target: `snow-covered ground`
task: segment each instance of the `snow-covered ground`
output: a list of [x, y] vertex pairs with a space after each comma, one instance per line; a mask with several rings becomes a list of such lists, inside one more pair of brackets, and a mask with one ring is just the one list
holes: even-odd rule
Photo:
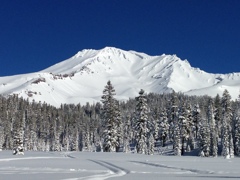
[[155, 155], [151, 156], [147, 155], [119, 153], [87, 152], [25, 152], [25, 156], [13, 156], [11, 151], [2, 151], [0, 154], [0, 180], [9, 180], [16, 179], [20, 180], [31, 179], [37, 180], [41, 179], [48, 180], [48, 179], [55, 180], [86, 180], [90, 179], [94, 180], [113, 179], [124, 179], [128, 180], [133, 179], [142, 180], [165, 179], [175, 180], [200, 179], [208, 180], [221, 179], [240, 179], [240, 169], [239, 171], [240, 158], [226, 159], [221, 157], [215, 158], [204, 158], [193, 156], [181, 156], [183, 157]]

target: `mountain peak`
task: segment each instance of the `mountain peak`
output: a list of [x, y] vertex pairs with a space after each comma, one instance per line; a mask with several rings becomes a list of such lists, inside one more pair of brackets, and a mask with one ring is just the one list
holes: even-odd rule
[[120, 51], [124, 51], [124, 50], [114, 47], [107, 46], [101, 49], [100, 50], [100, 51], [113, 52]]
[[22, 97], [32, 100], [45, 102], [55, 106], [60, 106], [60, 104], [68, 103], [81, 104], [97, 102], [101, 99], [102, 91], [108, 80], [110, 79], [116, 90], [118, 100], [125, 100], [137, 96], [140, 89], [144, 89], [147, 92], [162, 93], [174, 91], [192, 95], [203, 95], [207, 94], [213, 96], [220, 94], [227, 88], [234, 99], [238, 97], [240, 82], [240, 73], [229, 74], [225, 75], [207, 73], [197, 68], [193, 68], [187, 60], [182, 60], [175, 55], [168, 55], [152, 56], [131, 50], [127, 51], [112, 47], [106, 47], [99, 50], [89, 49], [85, 49], [68, 59], [52, 66], [40, 72], [0, 78], [0, 93], [5, 95], [12, 94], [17, 94]]
[[110, 56], [109, 55], [121, 56], [123, 54], [127, 53], [127, 51], [124, 51], [124, 50], [113, 47], [105, 47], [105, 48], [98, 50], [98, 55], [104, 55], [102, 56], [106, 55]]

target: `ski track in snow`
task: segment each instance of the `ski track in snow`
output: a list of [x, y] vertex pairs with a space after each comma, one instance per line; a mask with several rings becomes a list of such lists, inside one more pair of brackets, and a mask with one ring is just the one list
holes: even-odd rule
[[118, 177], [123, 176], [131, 172], [123, 168], [117, 166], [111, 163], [105, 162], [106, 161], [101, 161], [89, 160], [104, 167], [108, 169], [109, 169], [109, 173], [108, 173], [104, 175], [96, 175], [83, 178], [79, 178], [81, 179], [88, 180], [92, 179], [90, 180], [102, 180], [114, 177]]
[[[123, 168], [117, 166], [111, 163], [104, 161], [97, 160], [93, 160], [89, 159], [89, 161], [93, 162], [103, 167], [108, 169], [106, 173], [104, 174], [91, 175], [91, 176], [75, 178], [63, 179], [66, 180], [104, 180], [110, 178], [123, 176], [130, 173], [131, 172]], [[68, 154], [64, 154], [65, 157], [74, 158], [78, 158]]]
[[150, 163], [138, 161], [132, 161], [130, 162], [137, 163], [151, 166], [164, 168], [176, 170], [180, 170], [193, 173], [202, 174], [214, 174], [214, 172], [212, 171], [206, 171], [195, 169], [182, 168], [178, 167], [169, 166], [160, 164]]

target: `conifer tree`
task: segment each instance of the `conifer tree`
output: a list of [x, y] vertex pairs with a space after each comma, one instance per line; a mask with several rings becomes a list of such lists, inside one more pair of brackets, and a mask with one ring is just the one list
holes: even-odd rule
[[136, 97], [137, 104], [136, 105], [136, 120], [135, 124], [136, 132], [136, 139], [137, 143], [136, 147], [137, 153], [143, 154], [147, 154], [147, 134], [149, 130], [148, 127], [148, 111], [147, 100], [144, 94], [144, 90], [142, 89], [141, 89], [138, 97]]
[[192, 110], [191, 105], [189, 102], [186, 106], [186, 115], [188, 127], [187, 128], [187, 143], [186, 148], [188, 152], [189, 152], [195, 148], [194, 139], [194, 134], [193, 130], [194, 122], [193, 124]]
[[203, 119], [200, 127], [200, 134], [199, 139], [200, 137], [200, 156], [205, 157], [209, 157], [210, 153], [210, 130], [209, 125], [206, 119]]
[[68, 134], [67, 132], [68, 136], [69, 144], [69, 149], [72, 151], [78, 151], [79, 149], [79, 129], [78, 118], [80, 118], [76, 116], [79, 116], [74, 112], [73, 111], [71, 116], [70, 114], [68, 125], [67, 127], [68, 131]]
[[120, 148], [123, 143], [123, 130], [122, 115], [121, 116], [119, 101], [115, 100], [116, 105], [115, 108], [115, 112], [116, 116], [115, 114], [116, 119], [115, 123], [117, 135], [117, 143], [118, 141], [116, 148], [116, 152], [119, 152], [120, 150]]
[[210, 128], [210, 155], [214, 156], [212, 157], [217, 157], [218, 153], [218, 142], [217, 127], [215, 122], [214, 113], [214, 107], [212, 98], [210, 98], [208, 104], [208, 106], [207, 117]]
[[130, 115], [127, 115], [126, 119], [125, 117], [125, 122], [123, 128], [123, 152], [127, 152], [126, 153], [131, 151], [130, 144], [130, 143], [132, 139], [132, 130], [131, 123], [131, 119]]
[[238, 115], [235, 120], [235, 125], [234, 140], [234, 144], [235, 154], [238, 156], [240, 156], [240, 118]]
[[195, 105], [193, 109], [193, 121], [195, 129], [195, 138], [198, 139], [199, 124], [201, 120], [200, 115], [201, 110], [200, 109], [198, 104], [195, 104]]
[[169, 124], [168, 122], [166, 109], [164, 108], [160, 116], [160, 121], [159, 130], [160, 138], [162, 141], [162, 147], [165, 147], [166, 143], [166, 141], [169, 135], [168, 136], [169, 128]]
[[231, 100], [231, 96], [230, 96], [228, 91], [226, 89], [223, 93], [222, 100], [222, 114], [223, 112], [222, 118], [223, 116], [222, 123], [222, 154], [225, 158], [229, 158], [233, 157], [233, 153], [234, 151], [233, 147], [232, 130], [231, 123], [232, 117]]
[[75, 121], [75, 123], [71, 125], [69, 131], [70, 129], [71, 134], [70, 135], [70, 147], [71, 151], [78, 151], [79, 149], [79, 131], [77, 123]]
[[184, 146], [189, 137], [189, 132], [190, 132], [189, 128], [190, 130], [189, 124], [187, 111], [185, 103], [183, 103], [179, 110], [178, 117], [178, 121], [180, 122], [178, 122], [180, 130], [181, 146], [181, 155], [183, 155], [185, 151], [185, 150]]
[[156, 141], [160, 139], [160, 134], [159, 132], [160, 128], [159, 130], [160, 126], [160, 119], [159, 121], [160, 116], [159, 112], [159, 108], [155, 107], [157, 108], [154, 108], [153, 112], [151, 112], [152, 120], [152, 124], [151, 122], [152, 128], [150, 129], [151, 133], [153, 133], [154, 136], [153, 136]]
[[222, 137], [222, 112], [221, 98], [218, 93], [217, 95], [214, 99], [214, 117], [217, 129], [216, 127], [216, 132], [217, 130], [216, 134], [219, 139], [220, 138]]
[[173, 143], [173, 147], [174, 155], [180, 156], [181, 154], [181, 142], [180, 131], [178, 119], [178, 99], [177, 95], [174, 90], [171, 94], [170, 104], [169, 109], [169, 127], [170, 125], [169, 132], [169, 138]]
[[69, 151], [70, 150], [70, 146], [69, 131], [69, 125], [67, 124], [66, 123], [63, 129], [63, 137], [62, 146], [64, 150], [65, 151]]
[[62, 131], [61, 119], [58, 118], [60, 117], [57, 117], [54, 123], [55, 123], [54, 134], [54, 151], [60, 151], [62, 150], [62, 146], [60, 142], [61, 141], [60, 138]]
[[103, 105], [102, 116], [104, 128], [103, 133], [104, 142], [103, 146], [103, 150], [106, 152], [112, 152], [117, 151], [120, 145], [119, 140], [119, 136], [121, 123], [120, 116], [119, 108], [117, 100], [114, 98], [115, 92], [115, 90], [112, 84], [111, 85], [111, 81], [108, 81], [103, 91], [102, 101]]
[[234, 114], [233, 123], [233, 135], [234, 151], [237, 156], [240, 156], [240, 94], [236, 102]]
[[23, 140], [24, 136], [24, 132], [25, 118], [23, 113], [21, 112], [23, 111], [20, 111], [16, 113], [16, 116], [13, 122], [14, 122], [13, 125], [13, 139], [14, 137], [13, 145], [14, 149], [13, 150], [13, 154], [15, 155], [20, 154], [24, 154]]

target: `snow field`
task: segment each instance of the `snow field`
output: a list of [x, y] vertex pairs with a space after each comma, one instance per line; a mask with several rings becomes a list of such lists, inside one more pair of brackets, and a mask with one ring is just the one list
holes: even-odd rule
[[30, 152], [26, 151], [24, 156], [13, 156], [10, 151], [2, 151], [0, 154], [0, 179], [7, 180], [17, 179], [19, 180], [28, 179], [41, 180], [39, 179], [64, 180], [85, 180], [124, 179], [128, 180], [137, 179], [139, 180], [144, 179], [171, 179], [169, 180], [198, 179], [210, 180], [217, 179], [240, 179], [240, 173], [239, 168], [240, 158], [229, 159], [225, 159], [221, 157], [215, 158], [205, 158], [190, 156], [186, 156], [178, 157], [174, 156], [146, 155], [126, 153], [105, 153], [101, 152], [97, 153], [89, 152]]

